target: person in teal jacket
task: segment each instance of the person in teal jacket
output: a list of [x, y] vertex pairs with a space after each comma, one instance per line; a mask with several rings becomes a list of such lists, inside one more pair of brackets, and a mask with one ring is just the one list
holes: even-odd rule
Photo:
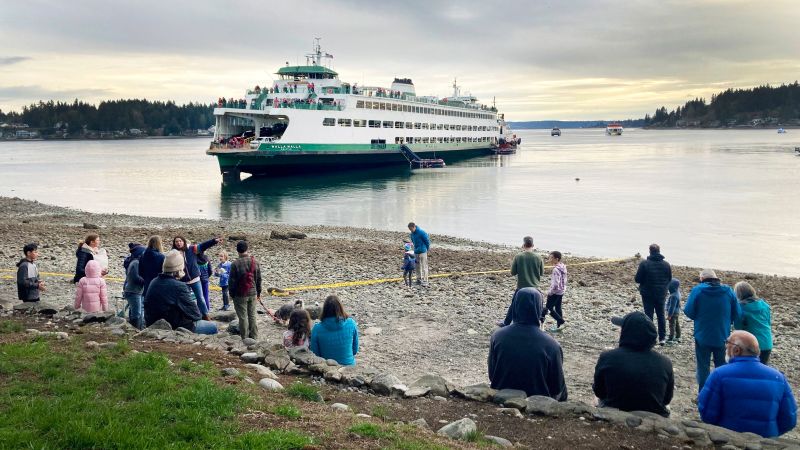
[[356, 322], [346, 314], [338, 296], [332, 295], [325, 300], [319, 322], [312, 328], [310, 343], [310, 349], [313, 353], [322, 358], [336, 360], [340, 365], [347, 366], [356, 364], [355, 356], [358, 352], [359, 348], [358, 331]]
[[762, 364], [767, 364], [773, 347], [773, 340], [771, 328], [771, 310], [769, 305], [762, 299], [757, 298], [755, 290], [749, 283], [742, 281], [734, 285], [734, 290], [742, 310], [742, 315], [739, 320], [734, 321], [734, 329], [747, 331], [755, 336], [758, 342], [760, 350], [759, 358]]

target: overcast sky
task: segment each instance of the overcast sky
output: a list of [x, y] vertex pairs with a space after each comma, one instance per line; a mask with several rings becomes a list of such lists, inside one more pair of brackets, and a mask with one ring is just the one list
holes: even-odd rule
[[324, 50], [334, 55], [333, 66], [344, 81], [388, 87], [394, 77], [412, 77], [419, 95], [449, 96], [453, 78], [467, 91], [489, 104], [495, 96], [499, 108], [511, 120], [640, 118], [663, 104], [671, 109], [694, 97], [706, 97], [725, 88], [792, 82], [800, 77], [800, 0], [753, 2], [730, 0], [655, 1], [547, 1], [413, 0], [386, 2], [372, 0], [283, 2], [247, 0], [203, 2], [198, 1], [0, 0], [0, 110], [9, 111], [40, 100], [141, 98], [166, 100], [211, 102], [220, 97], [242, 96], [246, 88], [269, 83], [275, 71], [286, 62], [304, 62], [315, 37], [321, 37]]

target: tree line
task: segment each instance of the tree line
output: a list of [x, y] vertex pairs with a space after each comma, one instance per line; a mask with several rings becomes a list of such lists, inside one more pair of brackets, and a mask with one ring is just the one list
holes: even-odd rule
[[729, 89], [712, 96], [709, 104], [702, 97], [691, 100], [671, 111], [662, 106], [652, 116], [648, 114], [644, 118], [645, 126], [662, 127], [690, 126], [707, 127], [715, 127], [748, 124], [778, 125], [783, 124], [800, 124], [800, 85], [796, 82], [789, 84], [783, 84], [777, 87], [766, 85], [748, 89]]
[[205, 129], [214, 124], [213, 104], [190, 103], [179, 105], [172, 101], [152, 101], [135, 99], [103, 101], [97, 106], [77, 100], [70, 102], [41, 102], [23, 107], [22, 111], [5, 113], [0, 109], [0, 122], [26, 124], [30, 127], [40, 129], [45, 135], [54, 130], [63, 129], [72, 135], [79, 134], [84, 131], [112, 131], [134, 129], [139, 129], [149, 133], [159, 132], [165, 135], [177, 135], [190, 130]]

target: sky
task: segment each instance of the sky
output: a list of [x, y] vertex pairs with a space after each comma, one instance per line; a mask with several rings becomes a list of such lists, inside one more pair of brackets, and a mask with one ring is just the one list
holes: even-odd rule
[[580, 120], [640, 118], [663, 105], [670, 110], [696, 97], [706, 97], [725, 89], [794, 82], [800, 77], [800, 2], [796, 0], [761, 2], [730, 0], [657, 1], [529, 0], [486, 0], [381, 2], [374, 0], [298, 0], [287, 2], [244, 0], [192, 1], [0, 0], [0, 110], [9, 111], [40, 100], [82, 100], [94, 103], [107, 99], [132, 98], [210, 103], [221, 97], [241, 97], [247, 88], [269, 84], [278, 68], [287, 62], [303, 64], [316, 36], [321, 38], [323, 50], [334, 55], [332, 65], [344, 82], [388, 87], [395, 76], [412, 78], [418, 95], [450, 96], [454, 77], [462, 88], [489, 105], [493, 99], [509, 120]]

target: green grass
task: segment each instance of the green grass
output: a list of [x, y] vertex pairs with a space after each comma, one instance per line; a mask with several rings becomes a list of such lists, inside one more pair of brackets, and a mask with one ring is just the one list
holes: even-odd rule
[[127, 343], [123, 341], [112, 349], [90, 353], [84, 350], [79, 342], [58, 345], [57, 341], [34, 340], [33, 342], [0, 345], [0, 435], [0, 448], [95, 448], [114, 449], [253, 448], [290, 449], [301, 448], [314, 442], [310, 437], [293, 431], [277, 430], [241, 432], [237, 420], [238, 413], [255, 402], [254, 395], [214, 383], [210, 377], [202, 375], [210, 369], [204, 365], [181, 363], [173, 367], [165, 356], [157, 353], [131, 353]]
[[291, 404], [282, 404], [275, 406], [272, 410], [272, 412], [277, 415], [290, 419], [299, 419], [302, 415], [299, 409], [295, 406]]
[[378, 439], [387, 439], [393, 437], [394, 433], [390, 428], [367, 422], [362, 422], [350, 427], [348, 431], [363, 437]]
[[289, 387], [285, 389], [285, 393], [290, 396], [313, 402], [321, 402], [322, 398], [318, 388], [312, 385], [297, 381], [291, 384]]
[[0, 321], [0, 334], [11, 333], [18, 333], [24, 331], [24, 326], [20, 322], [8, 320]]
[[371, 414], [372, 416], [380, 419], [385, 421], [389, 416], [389, 408], [385, 406], [381, 405], [377, 405], [372, 409]]

